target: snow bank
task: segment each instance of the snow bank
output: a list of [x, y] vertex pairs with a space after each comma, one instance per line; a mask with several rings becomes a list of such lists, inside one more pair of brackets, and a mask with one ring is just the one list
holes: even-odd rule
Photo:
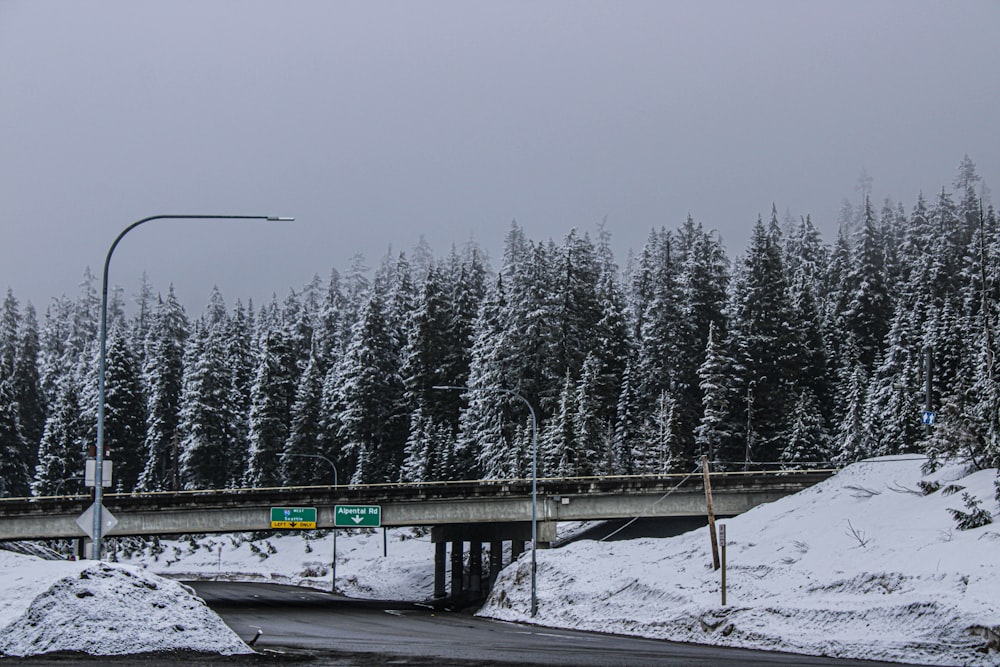
[[251, 649], [212, 611], [185, 586], [133, 567], [88, 561], [75, 562], [51, 561], [0, 551], [0, 656], [27, 656], [60, 651], [107, 655], [178, 651], [226, 654], [252, 653]]
[[[593, 630], [682, 641], [843, 657], [952, 665], [1000, 665], [1000, 654], [988, 652], [980, 628], [1000, 628], [1000, 523], [960, 532], [947, 509], [965, 510], [962, 492], [977, 497], [994, 516], [998, 510], [994, 494], [995, 469], [968, 474], [954, 466], [924, 478], [914, 457], [891, 457], [852, 465], [834, 477], [807, 490], [727, 520], [728, 605], [721, 607], [720, 573], [712, 570], [709, 536], [706, 528], [673, 538], [609, 543], [581, 541], [559, 550], [539, 552], [537, 578], [539, 609], [534, 622], [549, 626]], [[510, 621], [529, 622], [530, 562], [525, 557], [504, 571], [480, 615]], [[924, 496], [919, 481], [940, 481], [941, 489]], [[950, 485], [965, 487], [960, 493], [945, 494]]]
[[[221, 580], [280, 583], [329, 591], [333, 534], [314, 534], [295, 531], [284, 534], [277, 534], [265, 540], [249, 541], [249, 534], [213, 535], [201, 537], [196, 541], [161, 541], [161, 553], [153, 554], [148, 547], [139, 552], [118, 557], [172, 579], [193, 580]], [[433, 594], [434, 566], [434, 549], [429, 536], [409, 528], [388, 530], [384, 544], [382, 532], [367, 529], [341, 530], [338, 540], [337, 567], [337, 591], [346, 595], [359, 598], [416, 600], [428, 598]]]

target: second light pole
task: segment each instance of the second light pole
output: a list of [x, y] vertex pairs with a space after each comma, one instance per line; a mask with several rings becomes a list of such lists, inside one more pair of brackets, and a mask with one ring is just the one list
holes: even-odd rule
[[536, 554], [538, 545], [537, 538], [537, 418], [532, 405], [525, 397], [514, 391], [499, 387], [435, 386], [431, 386], [435, 390], [452, 390], [472, 392], [494, 392], [507, 394], [520, 400], [528, 407], [532, 421], [532, 467], [531, 471], [532, 485], [531, 496], [532, 500], [531, 523], [531, 531], [532, 541], [530, 575], [531, 587], [531, 594], [530, 613], [531, 617], [535, 617], [537, 612], [537, 600], [536, 571], [537, 567]]
[[[333, 546], [331, 576], [331, 593], [336, 593], [336, 570], [337, 548], [336, 509], [336, 500], [332, 505], [333, 521]], [[320, 459], [327, 462], [331, 467], [333, 471], [334, 488], [333, 492], [336, 493], [336, 487], [339, 486], [336, 466], [331, 459], [323, 455], [313, 454], [301, 454], [289, 453], [284, 456], [313, 458]]]

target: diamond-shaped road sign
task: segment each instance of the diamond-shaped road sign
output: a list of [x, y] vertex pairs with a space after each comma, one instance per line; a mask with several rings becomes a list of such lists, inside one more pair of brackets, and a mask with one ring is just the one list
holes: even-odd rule
[[[75, 522], [92, 540], [94, 539], [93, 528], [95, 503], [90, 506]], [[105, 534], [118, 523], [118, 520], [111, 514], [109, 510], [102, 505], [102, 510], [101, 514], [102, 534]]]

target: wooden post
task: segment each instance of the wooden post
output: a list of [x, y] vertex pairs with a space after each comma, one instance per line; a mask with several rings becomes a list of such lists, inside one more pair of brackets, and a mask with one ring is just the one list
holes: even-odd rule
[[717, 571], [720, 567], [720, 562], [714, 512], [709, 473], [709, 465], [707, 456], [703, 455], [702, 457], [703, 477], [707, 503], [707, 511], [710, 531], [713, 563], [713, 568]]

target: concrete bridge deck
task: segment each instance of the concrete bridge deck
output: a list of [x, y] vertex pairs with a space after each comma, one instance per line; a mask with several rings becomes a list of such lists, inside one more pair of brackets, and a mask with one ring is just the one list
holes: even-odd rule
[[[106, 536], [193, 534], [270, 530], [270, 507], [316, 507], [318, 528], [332, 528], [334, 504], [380, 505], [382, 526], [434, 526], [517, 523], [531, 521], [531, 479], [401, 484], [355, 485], [212, 490], [135, 494], [104, 494], [104, 506], [119, 520]], [[695, 516], [707, 513], [701, 475], [636, 476], [539, 479], [537, 487], [537, 516], [540, 526], [553, 526], [555, 521], [595, 520], [638, 517]], [[0, 541], [84, 537], [84, 533], [75, 521], [92, 503], [89, 495], [0, 500]], [[834, 469], [711, 474], [715, 512], [720, 515], [734, 515], [804, 489], [833, 475]]]

